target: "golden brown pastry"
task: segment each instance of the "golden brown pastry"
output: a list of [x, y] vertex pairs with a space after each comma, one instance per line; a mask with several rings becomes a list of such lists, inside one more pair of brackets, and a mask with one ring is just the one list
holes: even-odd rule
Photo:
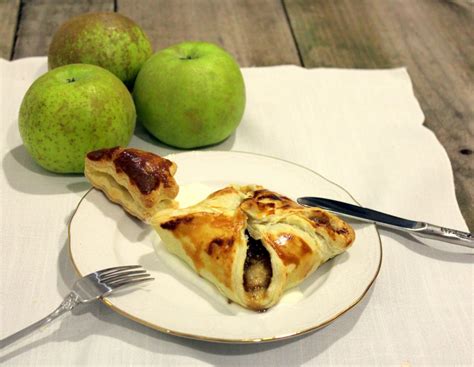
[[201, 202], [188, 208], [163, 210], [153, 217], [151, 223], [169, 250], [182, 259], [200, 275], [214, 284], [226, 297], [245, 307], [255, 310], [264, 310], [276, 304], [286, 289], [296, 286], [323, 263], [329, 259], [344, 251], [353, 243], [355, 236], [353, 229], [346, 223], [334, 215], [321, 209], [303, 207], [288, 198], [255, 185], [249, 186], [229, 186], [212, 194]]
[[121, 205], [126, 211], [144, 221], [148, 221], [157, 211], [166, 208], [177, 208], [177, 202], [173, 199], [178, 195], [179, 188], [173, 176], [177, 168], [176, 164], [155, 154], [137, 149], [116, 147], [108, 149], [102, 149], [88, 153], [85, 160], [85, 175], [94, 187], [103, 191], [110, 200]]

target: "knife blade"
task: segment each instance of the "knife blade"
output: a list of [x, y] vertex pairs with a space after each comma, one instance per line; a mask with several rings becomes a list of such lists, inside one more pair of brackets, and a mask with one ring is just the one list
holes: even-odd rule
[[313, 207], [319, 207], [344, 216], [372, 223], [384, 227], [405, 231], [413, 235], [450, 243], [470, 248], [474, 248], [474, 238], [473, 234], [428, 223], [403, 218], [371, 209], [335, 200], [317, 197], [301, 197], [296, 200], [301, 205]]

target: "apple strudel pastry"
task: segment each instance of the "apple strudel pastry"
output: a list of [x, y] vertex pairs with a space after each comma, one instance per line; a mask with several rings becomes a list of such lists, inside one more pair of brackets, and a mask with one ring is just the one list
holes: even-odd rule
[[179, 188], [173, 176], [177, 169], [176, 163], [155, 154], [137, 149], [129, 148], [114, 147], [114, 148], [97, 150], [88, 153], [85, 159], [85, 168], [84, 172], [86, 177], [94, 187], [104, 192], [110, 200], [121, 205], [125, 210], [134, 216], [146, 222], [158, 211], [167, 208], [177, 208], [177, 202], [173, 199], [178, 195]]
[[219, 291], [231, 300], [249, 309], [260, 311], [265, 310], [278, 302], [284, 291], [299, 284], [323, 263], [346, 250], [353, 242], [355, 238], [354, 230], [346, 223], [334, 215], [319, 208], [306, 208], [286, 197], [256, 185], [242, 186], [233, 185], [215, 192], [199, 203], [188, 208], [176, 209], [167, 209], [156, 214], [150, 221], [170, 252], [178, 256], [200, 275], [215, 285]]

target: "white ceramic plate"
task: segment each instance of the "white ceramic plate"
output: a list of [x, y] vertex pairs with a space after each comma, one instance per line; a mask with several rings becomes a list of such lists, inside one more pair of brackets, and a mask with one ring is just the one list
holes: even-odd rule
[[[84, 196], [77, 208], [69, 226], [70, 254], [77, 271], [81, 276], [100, 269], [118, 265], [141, 264], [152, 274], [155, 280], [130, 292], [114, 295], [104, 300], [106, 304], [124, 316], [148, 326], [170, 334], [211, 341], [243, 343], [275, 340], [302, 334], [323, 327], [350, 309], [361, 300], [375, 279], [380, 268], [382, 255], [379, 235], [374, 225], [353, 224], [356, 234], [356, 241], [349, 250], [324, 264], [298, 287], [287, 292], [278, 305], [263, 313], [257, 313], [229, 303], [210, 283], [199, 277], [180, 260], [167, 252], [160, 240], [150, 227], [125, 213], [121, 207], [108, 201], [102, 193], [93, 189]], [[179, 165], [176, 179], [181, 188], [178, 198], [183, 206], [203, 199], [210, 193], [231, 183], [242, 184], [255, 183], [295, 199], [300, 196], [320, 196], [355, 203], [348, 192], [309, 169], [278, 159], [242, 152], [187, 152], [168, 156]]]

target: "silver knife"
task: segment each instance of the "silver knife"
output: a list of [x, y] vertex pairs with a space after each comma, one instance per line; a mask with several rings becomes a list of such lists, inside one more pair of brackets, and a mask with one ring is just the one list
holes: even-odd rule
[[314, 207], [319, 207], [344, 216], [368, 222], [374, 223], [380, 226], [405, 231], [413, 235], [450, 243], [470, 248], [474, 248], [474, 237], [472, 233], [464, 232], [427, 223], [415, 221], [398, 217], [366, 208], [339, 201], [329, 199], [314, 197], [300, 197], [296, 201], [302, 205]]

